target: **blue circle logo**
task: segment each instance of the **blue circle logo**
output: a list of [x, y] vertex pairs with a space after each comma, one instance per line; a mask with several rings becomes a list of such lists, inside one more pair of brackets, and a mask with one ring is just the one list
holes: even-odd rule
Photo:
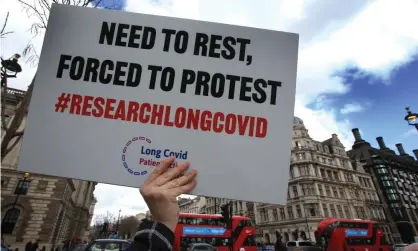
[[135, 137], [128, 141], [125, 145], [122, 151], [122, 162], [125, 169], [132, 175], [139, 176], [146, 175], [148, 172], [148, 168], [144, 168], [141, 170], [136, 170], [129, 165], [128, 165], [127, 161], [127, 157], [126, 155], [129, 149], [133, 148], [129, 146], [132, 146], [130, 145], [141, 143], [151, 144], [151, 140], [148, 138], [141, 136], [137, 137]]

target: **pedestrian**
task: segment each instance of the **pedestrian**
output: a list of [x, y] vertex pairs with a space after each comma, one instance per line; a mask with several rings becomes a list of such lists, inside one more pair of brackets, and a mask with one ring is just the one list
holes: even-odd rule
[[177, 165], [173, 168], [169, 168], [174, 162], [174, 156], [162, 161], [160, 165], [151, 173], [140, 188], [140, 192], [144, 199], [153, 217], [153, 221], [145, 222], [141, 223], [139, 231], [136, 234], [133, 242], [131, 246], [131, 251], [155, 250], [164, 251], [168, 251], [173, 249], [174, 237], [174, 231], [178, 221], [179, 215], [179, 207], [176, 198], [182, 194], [186, 194], [192, 190], [196, 185], [195, 179], [197, 171], [193, 170], [182, 176], [181, 175], [189, 168], [190, 164], [186, 162]]
[[25, 247], [25, 251], [31, 251], [32, 249], [32, 244], [33, 246], [32, 241], [30, 241], [26, 243]]
[[39, 247], [39, 241], [41, 240], [38, 239], [31, 245], [30, 250], [31, 251], [37, 251]]

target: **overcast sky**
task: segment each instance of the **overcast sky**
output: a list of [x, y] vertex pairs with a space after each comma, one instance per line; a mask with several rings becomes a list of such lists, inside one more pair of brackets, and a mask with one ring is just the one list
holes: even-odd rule
[[[303, 119], [312, 137], [318, 140], [325, 140], [333, 133], [337, 133], [348, 149], [353, 144], [351, 129], [356, 126], [347, 114], [362, 111], [369, 103], [350, 102], [352, 97], [344, 99], [341, 109], [328, 105], [326, 95], [331, 94], [338, 97], [348, 97], [353, 84], [337, 73], [350, 68], [357, 68], [357, 74], [365, 74], [386, 84], [396, 70], [407, 66], [413, 61], [417, 51], [418, 37], [416, 26], [418, 22], [418, 0], [377, 0], [373, 1], [359, 0], [344, 1], [326, 0], [193, 0], [127, 0], [122, 2], [125, 11], [169, 16], [285, 31], [300, 33], [297, 91], [295, 114]], [[8, 57], [17, 52], [21, 53], [28, 41], [32, 40], [38, 53], [40, 53], [43, 35], [35, 37], [28, 31], [33, 21], [23, 12], [20, 4], [15, 0], [0, 0], [0, 21], [6, 16], [6, 12], [10, 11], [8, 29], [15, 32], [0, 41], [0, 55]], [[146, 206], [137, 189], [100, 184], [96, 188], [95, 195], [98, 199], [96, 214], [104, 213], [108, 210], [116, 214], [120, 208], [123, 215], [133, 215], [146, 210]], [[23, 63], [24, 72], [10, 82], [11, 87], [26, 89], [37, 68]], [[369, 135], [375, 137], [381, 135]]]

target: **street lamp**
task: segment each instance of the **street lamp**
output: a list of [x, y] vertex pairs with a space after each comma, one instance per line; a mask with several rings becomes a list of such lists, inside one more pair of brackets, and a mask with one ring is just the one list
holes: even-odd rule
[[417, 113], [413, 113], [411, 112], [409, 107], [406, 107], [407, 114], [404, 119], [406, 120], [404, 121], [407, 121], [409, 125], [414, 126], [418, 131], [418, 115]]
[[[26, 172], [25, 171], [23, 180], [19, 180], [18, 185], [18, 186], [15, 190], [15, 194], [17, 194], [16, 198], [13, 204], [12, 209], [14, 209], [17, 204], [18, 200], [20, 196], [20, 195], [24, 195], [27, 193], [27, 189], [28, 185], [29, 184], [31, 180], [30, 179], [30, 173]], [[21, 181], [23, 182], [20, 182]]]
[[1, 57], [1, 84], [2, 88], [5, 84], [7, 87], [7, 78], [16, 78], [17, 73], [20, 73], [22, 70], [22, 68], [18, 62], [19, 58], [22, 57], [18, 54], [15, 54], [14, 56], [9, 59], [5, 60]]
[[120, 221], [120, 217], [121, 209], [119, 209], [118, 217], [116, 225], [116, 235], [118, 235]]

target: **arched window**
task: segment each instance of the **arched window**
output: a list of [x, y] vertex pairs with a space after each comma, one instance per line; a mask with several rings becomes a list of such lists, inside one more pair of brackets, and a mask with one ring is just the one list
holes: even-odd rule
[[6, 212], [2, 221], [1, 228], [2, 233], [5, 234], [12, 234], [18, 219], [20, 214], [20, 210], [16, 208], [11, 208], [13, 209], [10, 209]]

